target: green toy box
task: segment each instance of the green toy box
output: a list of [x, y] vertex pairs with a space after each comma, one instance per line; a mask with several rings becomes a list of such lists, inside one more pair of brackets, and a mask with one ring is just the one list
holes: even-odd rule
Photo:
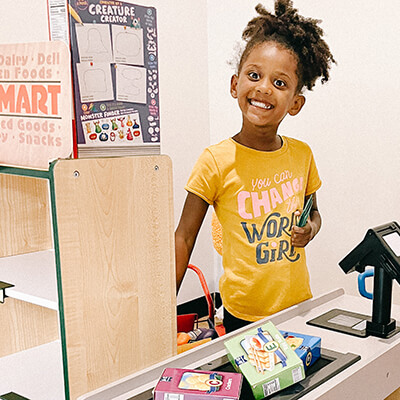
[[300, 381], [305, 378], [303, 362], [282, 336], [282, 335], [271, 322], [267, 322], [260, 327], [252, 329], [223, 342], [228, 352], [228, 358], [236, 370], [242, 373], [249, 383], [254, 395], [255, 399], [258, 400], [277, 392]]

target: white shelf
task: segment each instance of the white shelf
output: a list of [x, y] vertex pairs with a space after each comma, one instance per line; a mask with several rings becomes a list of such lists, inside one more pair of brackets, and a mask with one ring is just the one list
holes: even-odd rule
[[14, 287], [5, 290], [5, 294], [9, 297], [24, 301], [55, 310], [58, 310], [57, 281], [56, 276], [55, 257], [54, 250], [47, 250], [38, 252], [30, 253], [14, 256], [0, 258], [0, 280], [14, 285]]
[[61, 400], [65, 399], [64, 392], [64, 382], [63, 378], [61, 344], [60, 339], [52, 342], [10, 355], [0, 358], [0, 369], [1, 373], [0, 382], [0, 395], [13, 392], [32, 400]]

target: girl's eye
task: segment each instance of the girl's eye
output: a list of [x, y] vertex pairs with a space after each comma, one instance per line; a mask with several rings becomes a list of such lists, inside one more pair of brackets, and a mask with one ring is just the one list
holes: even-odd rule
[[248, 75], [251, 79], [256, 80], [258, 80], [260, 76], [259, 75], [257, 72], [249, 72]]
[[281, 88], [286, 86], [286, 83], [283, 81], [279, 79], [276, 79], [274, 82], [277, 87]]

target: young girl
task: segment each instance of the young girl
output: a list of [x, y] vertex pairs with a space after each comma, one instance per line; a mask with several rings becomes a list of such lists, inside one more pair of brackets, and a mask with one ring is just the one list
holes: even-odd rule
[[[227, 333], [312, 297], [304, 248], [315, 236], [321, 227], [321, 218], [317, 207], [316, 193], [321, 183], [311, 150], [307, 144], [295, 139], [278, 135], [278, 127], [287, 114], [294, 116], [300, 112], [306, 101], [301, 91], [305, 88], [311, 90], [319, 77], [324, 84], [328, 79], [330, 65], [334, 60], [325, 41], [318, 21], [300, 16], [290, 0], [275, 0], [275, 16], [259, 5], [255, 8], [259, 15], [249, 22], [242, 35], [246, 43], [236, 73], [231, 79], [231, 96], [237, 100], [242, 114], [242, 126], [240, 131], [232, 137], [205, 149], [195, 165], [186, 187], [188, 193], [176, 233], [176, 269], [178, 290], [184, 276], [196, 238], [209, 205], [213, 205], [223, 231], [223, 274], [220, 280], [219, 287], [224, 308], [224, 325]], [[313, 206], [307, 223], [303, 228], [296, 226], [296, 217], [306, 201], [313, 194]]]

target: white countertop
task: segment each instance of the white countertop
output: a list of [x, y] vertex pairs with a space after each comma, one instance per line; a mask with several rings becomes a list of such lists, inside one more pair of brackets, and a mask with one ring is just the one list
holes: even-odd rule
[[[335, 308], [346, 310], [368, 315], [372, 315], [372, 301], [356, 296], [342, 295], [335, 299], [325, 303], [277, 325], [279, 329], [292, 331], [321, 337], [321, 347], [344, 353], [349, 352], [361, 355], [360, 360], [306, 395], [301, 398], [305, 400], [320, 399], [343, 399], [378, 400], [383, 399], [400, 386], [400, 332], [389, 339], [384, 339], [371, 336], [362, 338], [313, 326], [307, 325], [307, 321]], [[400, 325], [400, 306], [392, 305], [391, 317], [396, 319]]]
[[[280, 329], [317, 336], [321, 337], [322, 347], [342, 353], [354, 353], [360, 355], [361, 359], [301, 398], [307, 400], [323, 399], [328, 400], [382, 400], [400, 386], [400, 333], [389, 339], [384, 339], [373, 337], [361, 338], [313, 326], [307, 325], [306, 322], [332, 309], [337, 308], [368, 315], [372, 314], [372, 302], [361, 297], [346, 295], [342, 289], [338, 289], [326, 294], [299, 304], [267, 318]], [[183, 368], [197, 368], [226, 355], [226, 351], [223, 344], [224, 340], [250, 328], [261, 325], [266, 320], [258, 322], [179, 355], [80, 397], [79, 400], [107, 400], [111, 398], [115, 400], [124, 400], [141, 394], [154, 387], [164, 368], [170, 367]], [[400, 306], [393, 305], [391, 316], [400, 322]]]

